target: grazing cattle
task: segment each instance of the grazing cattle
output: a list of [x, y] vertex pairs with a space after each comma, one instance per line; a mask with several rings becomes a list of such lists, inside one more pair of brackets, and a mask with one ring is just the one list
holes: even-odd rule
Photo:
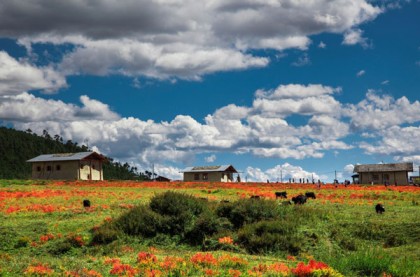
[[297, 196], [292, 198], [292, 202], [293, 200], [294, 204], [298, 204], [301, 205], [305, 203], [306, 203], [307, 197], [304, 195], [299, 195]]
[[83, 201], [83, 206], [84, 208], [88, 208], [92, 205], [91, 204], [90, 200], [86, 199], [84, 200]]
[[305, 195], [308, 199], [309, 198], [316, 199], [315, 193], [313, 192], [306, 192]]
[[228, 200], [222, 200], [219, 202], [224, 203], [230, 203], [230, 201]]
[[385, 210], [385, 209], [383, 205], [379, 203], [375, 206], [376, 213], [381, 214], [386, 211]]
[[281, 192], [275, 192], [276, 199], [279, 198], [285, 198], [286, 200], [287, 196], [287, 192], [285, 191]]
[[257, 199], [257, 200], [261, 198], [259, 195], [253, 195], [249, 198], [252, 199]]

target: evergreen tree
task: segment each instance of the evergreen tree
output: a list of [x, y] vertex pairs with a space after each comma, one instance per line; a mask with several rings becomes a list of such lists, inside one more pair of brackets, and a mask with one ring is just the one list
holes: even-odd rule
[[[75, 142], [68, 140], [64, 143], [63, 138], [59, 135], [51, 136], [46, 129], [40, 137], [30, 129], [24, 131], [20, 131], [4, 127], [0, 127], [0, 179], [26, 179], [31, 177], [31, 165], [26, 161], [42, 154], [65, 153], [72, 153], [89, 151], [88, 147], [84, 145], [80, 146]], [[112, 158], [107, 158], [103, 165], [104, 179], [139, 180], [149, 180], [148, 175], [137, 172], [137, 168], [131, 166], [127, 163], [122, 164], [118, 162], [114, 162]]]

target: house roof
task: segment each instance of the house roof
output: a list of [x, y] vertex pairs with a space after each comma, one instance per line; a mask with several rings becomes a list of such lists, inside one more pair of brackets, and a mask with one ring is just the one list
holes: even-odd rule
[[103, 156], [95, 152], [80, 152], [76, 153], [67, 153], [47, 154], [41, 155], [36, 157], [26, 161], [30, 163], [33, 162], [42, 162], [63, 161], [68, 161], [83, 160], [89, 158], [98, 159], [102, 160], [105, 159]]
[[238, 173], [236, 169], [231, 165], [220, 165], [218, 166], [201, 166], [189, 167], [185, 168], [182, 172], [186, 173], [195, 172], [226, 172]]
[[413, 163], [391, 163], [389, 164], [373, 164], [355, 165], [354, 170], [354, 172], [360, 173], [361, 172], [389, 172], [404, 171], [413, 172]]

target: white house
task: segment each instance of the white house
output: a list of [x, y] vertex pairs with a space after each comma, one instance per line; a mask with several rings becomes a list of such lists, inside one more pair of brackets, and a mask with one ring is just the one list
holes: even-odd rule
[[65, 153], [41, 155], [27, 161], [27, 162], [32, 164], [32, 179], [43, 179], [66, 180], [103, 180], [103, 173], [102, 164], [105, 159], [103, 156], [95, 152], [80, 152], [78, 153]]
[[239, 172], [231, 165], [222, 165], [220, 166], [201, 166], [189, 167], [183, 170], [184, 179], [183, 180], [187, 182], [190, 181], [200, 181], [223, 182], [233, 182], [234, 178], [233, 174]]

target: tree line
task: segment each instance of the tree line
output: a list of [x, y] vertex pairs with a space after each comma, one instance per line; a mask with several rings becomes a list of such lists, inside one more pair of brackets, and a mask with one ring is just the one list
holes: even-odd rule
[[[86, 145], [81, 145], [71, 140], [65, 140], [59, 135], [50, 135], [47, 130], [43, 131], [42, 135], [38, 135], [31, 130], [21, 131], [5, 127], [0, 127], [0, 179], [27, 179], [31, 177], [31, 165], [25, 161], [43, 154], [85, 152], [90, 151]], [[137, 167], [130, 166], [128, 163], [115, 162], [112, 158], [107, 157], [103, 165], [104, 179], [109, 180], [149, 180], [154, 176], [149, 172], [139, 172]]]

